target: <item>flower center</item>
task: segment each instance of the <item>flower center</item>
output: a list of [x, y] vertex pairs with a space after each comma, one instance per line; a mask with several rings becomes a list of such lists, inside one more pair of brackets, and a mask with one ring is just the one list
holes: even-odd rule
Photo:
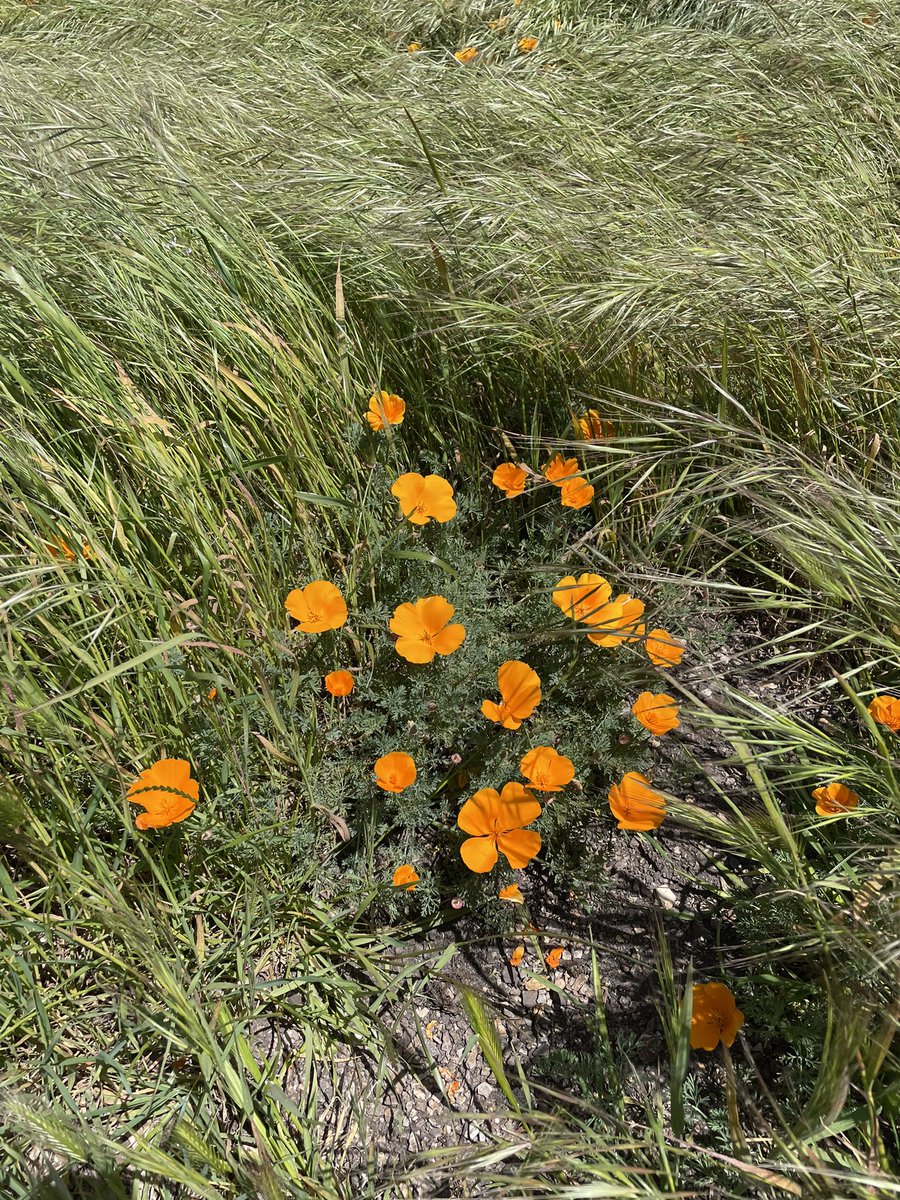
[[308, 608], [307, 623], [317, 623], [322, 621], [322, 615], [320, 611]]

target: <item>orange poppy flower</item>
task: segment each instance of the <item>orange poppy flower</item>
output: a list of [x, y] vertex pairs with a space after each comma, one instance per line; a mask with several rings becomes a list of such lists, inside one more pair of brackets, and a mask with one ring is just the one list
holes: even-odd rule
[[678, 706], [674, 698], [664, 693], [656, 694], [646, 691], [640, 693], [633, 705], [631, 711], [639, 722], [649, 731], [656, 736], [660, 736], [680, 725]]
[[212, 687], [209, 691], [207, 697], [209, 701], [215, 700], [218, 694], [216, 687]]
[[566, 757], [559, 754], [553, 747], [539, 746], [525, 753], [520, 763], [520, 771], [529, 781], [527, 787], [544, 792], [558, 792], [574, 778], [575, 772], [573, 763]]
[[838, 781], [814, 789], [812, 795], [816, 802], [816, 812], [822, 816], [845, 815], [857, 807], [860, 801], [859, 795]]
[[508, 960], [510, 964], [515, 967], [519, 966], [524, 958], [525, 950], [525, 945], [520, 943], [513, 951]]
[[486, 873], [494, 867], [498, 858], [498, 851], [502, 852], [513, 869], [524, 868], [540, 850], [542, 840], [539, 833], [525, 828], [541, 815], [541, 806], [521, 784], [510, 782], [505, 785], [500, 793], [491, 788], [481, 789], [465, 802], [458, 815], [458, 827], [471, 836], [463, 842], [460, 848], [461, 857], [468, 868], [477, 873]]
[[524, 493], [527, 474], [524, 468], [513, 463], [508, 462], [500, 464], [493, 472], [492, 484], [505, 493], [507, 499], [514, 498]]
[[874, 720], [883, 724], [894, 733], [900, 732], [900, 700], [888, 694], [884, 694], [873, 698], [868, 707], [868, 711]]
[[377, 786], [388, 792], [399, 794], [414, 783], [417, 773], [414, 759], [407, 752], [393, 751], [379, 758], [374, 765]]
[[619, 829], [647, 831], [658, 827], [662, 822], [666, 814], [666, 806], [664, 797], [650, 787], [649, 781], [642, 775], [636, 772], [627, 772], [619, 783], [611, 787], [608, 796], [610, 808], [617, 820]]
[[564, 614], [575, 620], [591, 623], [596, 614], [600, 613], [609, 600], [612, 590], [610, 584], [598, 574], [582, 573], [576, 583], [574, 576], [568, 575], [559, 580], [552, 594], [552, 601]]
[[594, 488], [581, 476], [564, 480], [561, 486], [561, 506], [580, 509], [590, 504], [594, 496]]
[[440, 523], [446, 523], [456, 515], [457, 507], [452, 486], [444, 479], [435, 475], [423, 476], [415, 471], [401, 475], [391, 487], [391, 492], [399, 501], [402, 513], [414, 524], [425, 525], [432, 519]]
[[316, 580], [301, 589], [294, 589], [288, 595], [285, 602], [285, 608], [292, 617], [299, 622], [299, 631], [306, 633], [318, 633], [339, 628], [346, 623], [348, 615], [347, 605], [338, 588], [328, 581]]
[[431, 663], [436, 653], [446, 657], [460, 647], [465, 638], [465, 627], [461, 624], [448, 624], [454, 613], [454, 608], [443, 596], [431, 596], [402, 604], [397, 607], [390, 622], [390, 630], [399, 637], [394, 646], [398, 654], [411, 663]]
[[523, 720], [531, 716], [541, 699], [541, 683], [538, 674], [524, 662], [517, 660], [508, 660], [502, 664], [497, 673], [498, 687], [502, 698], [500, 704], [489, 700], [482, 701], [481, 712], [489, 719], [509, 729], [518, 729]]
[[[46, 549], [49, 555], [53, 558], [64, 558], [69, 562], [74, 562], [77, 557], [76, 553], [64, 538], [58, 536], [44, 543]], [[85, 558], [93, 557], [89, 548], [86, 544], [83, 548], [83, 553]]]
[[478, 54], [478, 50], [473, 46], [467, 46], [453, 55], [460, 63], [467, 64], [473, 60]]
[[744, 1023], [744, 1014], [737, 1009], [735, 999], [729, 988], [722, 983], [694, 984], [692, 991], [692, 1011], [690, 1041], [692, 1048], [714, 1051], [720, 1042], [729, 1048], [733, 1043], [737, 1033]]
[[524, 36], [517, 43], [518, 50], [522, 53], [528, 53], [534, 50], [538, 43], [538, 38], [531, 36]]
[[524, 897], [518, 884], [511, 884], [501, 889], [498, 895], [498, 899], [516, 904], [524, 904]]
[[576, 420], [576, 427], [582, 438], [586, 440], [603, 440], [614, 436], [614, 427], [611, 422], [602, 418], [597, 410], [592, 409]]
[[179, 759], [163, 758], [142, 772], [130, 786], [125, 796], [129, 802], [143, 806], [146, 811], [139, 814], [134, 822], [138, 829], [161, 828], [183, 821], [193, 812], [199, 797], [199, 783], [190, 777], [191, 767], [189, 762]]
[[355, 682], [351, 673], [343, 669], [330, 672], [324, 676], [324, 682], [327, 692], [335, 697], [344, 697], [350, 694], [354, 687]]
[[578, 473], [578, 461], [574, 458], [565, 458], [558, 452], [543, 468], [543, 473], [549, 482], [561, 488], [565, 481]]
[[413, 54], [421, 50], [421, 43], [413, 42], [408, 44], [406, 48], [408, 53]]
[[545, 956], [545, 961], [548, 967], [552, 970], [557, 969], [563, 956], [564, 951], [563, 947], [557, 947], [550, 950]]
[[421, 878], [410, 864], [403, 864], [394, 871], [391, 884], [395, 887], [404, 887], [406, 891], [412, 891], [416, 890], [416, 884]]
[[[396, 394], [391, 394], [385, 391], [380, 391], [371, 397], [365, 417], [371, 429], [376, 432], [381, 430], [386, 426], [402, 424], [404, 418], [406, 406], [404, 400]], [[421, 48], [416, 44], [416, 49]]]
[[648, 632], [644, 648], [651, 662], [658, 666], [674, 666], [680, 663], [686, 648], [684, 644], [675, 638], [664, 629], [657, 628]]
[[593, 613], [587, 619], [587, 623], [599, 632], [588, 633], [588, 640], [597, 645], [604, 647], [616, 647], [624, 641], [632, 641], [644, 631], [638, 620], [644, 612], [644, 602], [625, 594], [621, 594]]

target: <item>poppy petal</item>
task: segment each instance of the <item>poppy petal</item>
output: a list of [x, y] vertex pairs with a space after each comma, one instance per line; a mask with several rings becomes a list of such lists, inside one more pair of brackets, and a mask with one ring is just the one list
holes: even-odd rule
[[443, 630], [453, 616], [455, 609], [443, 596], [435, 595], [420, 599], [415, 606], [418, 622], [425, 632], [433, 636]]
[[435, 646], [419, 638], [402, 637], [395, 643], [395, 650], [402, 657], [411, 663], [422, 664], [431, 662], [435, 655]]
[[463, 842], [460, 848], [460, 853], [464, 863], [472, 871], [478, 873], [486, 873], [493, 869], [498, 859], [497, 847], [492, 838], [484, 836], [471, 837]]
[[500, 828], [508, 830], [517, 829], [530, 824], [541, 815], [541, 805], [524, 786], [516, 782], [510, 782], [505, 785], [500, 793], [499, 804]]
[[510, 866], [514, 869], [524, 868], [540, 851], [542, 843], [541, 835], [535, 831], [526, 829], [515, 829], [498, 835], [497, 846], [507, 859]]
[[466, 631], [462, 624], [450, 624], [433, 636], [432, 640], [434, 648], [440, 655], [445, 656], [454, 652], [465, 641]]
[[460, 829], [472, 835], [481, 836], [493, 833], [496, 828], [495, 824], [501, 812], [501, 803], [500, 796], [493, 788], [485, 788], [478, 791], [464, 803], [458, 815], [457, 822]]

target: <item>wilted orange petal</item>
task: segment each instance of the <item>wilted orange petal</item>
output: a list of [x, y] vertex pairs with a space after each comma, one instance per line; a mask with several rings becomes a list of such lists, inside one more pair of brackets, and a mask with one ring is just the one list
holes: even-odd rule
[[505, 901], [517, 904], [524, 904], [524, 897], [518, 884], [511, 884], [501, 889], [498, 895], [499, 899]]
[[515, 967], [519, 966], [523, 959], [524, 958], [525, 950], [524, 944], [519, 944], [513, 951], [509, 958], [509, 964]]
[[550, 950], [545, 957], [545, 962], [550, 969], [554, 970], [558, 968], [564, 952], [563, 947], [557, 947]]

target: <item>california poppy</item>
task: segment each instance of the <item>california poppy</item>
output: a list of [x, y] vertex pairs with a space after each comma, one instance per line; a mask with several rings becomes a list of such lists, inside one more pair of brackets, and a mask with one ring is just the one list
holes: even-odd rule
[[512, 884], [502, 888], [498, 894], [499, 899], [516, 904], [524, 904], [524, 897], [518, 884]]
[[399, 794], [414, 783], [417, 773], [414, 759], [407, 753], [399, 751], [393, 751], [377, 759], [374, 768], [377, 786], [388, 792]]
[[413, 524], [424, 525], [433, 519], [439, 523], [445, 523], [456, 515], [457, 509], [453, 489], [449, 482], [433, 474], [423, 477], [420, 473], [412, 472], [401, 475], [391, 487], [391, 492], [398, 500], [403, 513]]
[[594, 488], [581, 476], [565, 479], [561, 487], [561, 506], [580, 509], [590, 504], [594, 496]]
[[888, 694], [884, 694], [873, 698], [868, 707], [868, 711], [874, 720], [883, 724], [894, 733], [900, 732], [900, 700]]
[[492, 482], [497, 488], [504, 492], [506, 499], [514, 498], [524, 493], [527, 474], [524, 468], [514, 463], [506, 462], [497, 466], [493, 473]]
[[408, 44], [406, 48], [408, 53], [412, 54], [417, 52], [421, 50], [421, 43], [413, 42]]
[[473, 60], [478, 54], [478, 50], [473, 46], [468, 46], [459, 51], [455, 52], [454, 56], [460, 63], [467, 64]]
[[600, 609], [592, 613], [586, 620], [593, 630], [587, 636], [589, 641], [602, 647], [617, 647], [624, 641], [631, 641], [643, 633], [643, 626], [639, 623], [645, 607], [643, 601], [626, 594], [622, 594], [611, 600]]
[[524, 868], [541, 849], [541, 837], [539, 833], [525, 828], [541, 815], [541, 806], [521, 784], [510, 782], [505, 785], [500, 793], [491, 788], [481, 789], [465, 802], [458, 815], [458, 827], [471, 836], [462, 843], [460, 852], [465, 865], [474, 872], [485, 873], [493, 868], [498, 858], [498, 851], [503, 853], [512, 869]]
[[[74, 562], [77, 557], [76, 553], [64, 538], [58, 536], [43, 544], [51, 557], [56, 558], [64, 557], [68, 562]], [[82, 546], [82, 556], [87, 560], [93, 559], [94, 555], [90, 545], [85, 542]]]
[[550, 969], [554, 970], [558, 968], [564, 952], [563, 947], [557, 947], [550, 950], [545, 956], [545, 962]]
[[531, 36], [525, 36], [518, 40], [517, 45], [518, 50], [522, 53], [528, 53], [534, 50], [538, 43], [538, 38]]
[[593, 617], [603, 609], [611, 595], [611, 585], [601, 576], [591, 573], [582, 573], [576, 582], [575, 576], [568, 575], [559, 580], [552, 594], [553, 603], [566, 615], [577, 621], [591, 622]]
[[729, 988], [720, 982], [694, 985], [692, 991], [692, 1011], [690, 1041], [692, 1048], [714, 1051], [720, 1042], [729, 1048], [733, 1043], [737, 1033], [744, 1023], [744, 1014], [737, 1009], [735, 999]]
[[324, 685], [329, 694], [335, 697], [344, 697], [350, 694], [354, 687], [355, 682], [352, 674], [348, 670], [341, 669], [330, 672], [324, 676]]
[[592, 627], [587, 639], [598, 645], [609, 647], [617, 646], [624, 640], [632, 640], [642, 632], [638, 621], [644, 610], [643, 602], [624, 593], [613, 599], [611, 585], [601, 576], [591, 573], [583, 573], [577, 581], [570, 575], [559, 580], [552, 594], [552, 600], [565, 614]]
[[143, 806], [147, 810], [138, 815], [135, 822], [138, 829], [161, 828], [183, 821], [193, 812], [199, 797], [199, 783], [190, 777], [191, 767], [187, 760], [165, 758], [158, 761], [141, 773], [128, 789], [125, 797], [129, 802]]
[[659, 793], [653, 790], [645, 777], [637, 772], [627, 772], [619, 783], [611, 787], [608, 796], [610, 808], [617, 820], [619, 829], [646, 831], [658, 827], [662, 822], [666, 814], [665, 798]]
[[216, 687], [212, 687], [209, 691], [206, 698], [210, 701], [215, 700], [218, 694]]
[[318, 633], [339, 628], [346, 623], [348, 615], [347, 605], [338, 588], [328, 581], [317, 580], [307, 584], [304, 588], [291, 590], [286, 599], [285, 607], [289, 614], [299, 623], [298, 628], [302, 633]]
[[436, 654], [447, 656], [459, 648], [465, 638], [465, 627], [461, 624], [449, 624], [455, 609], [443, 596], [432, 596], [418, 599], [415, 603], [408, 602], [397, 606], [390, 622], [390, 630], [399, 637], [394, 647], [400, 656], [412, 663], [430, 663]]
[[674, 698], [664, 693], [655, 694], [649, 691], [643, 691], [636, 699], [631, 710], [638, 721], [649, 731], [656, 736], [660, 736], [680, 725], [678, 706]]
[[582, 438], [586, 440], [603, 440], [614, 436], [614, 428], [611, 422], [602, 418], [596, 409], [590, 409], [580, 418], [576, 419], [576, 427]]
[[509, 729], [518, 729], [523, 720], [531, 716], [541, 699], [541, 684], [539, 676], [527, 663], [517, 660], [508, 660], [502, 664], [497, 673], [498, 687], [502, 698], [500, 704], [489, 700], [482, 701], [481, 711], [489, 719]]
[[558, 792], [575, 777], [575, 769], [573, 763], [566, 757], [560, 754], [552, 747], [538, 746], [526, 753], [519, 764], [521, 772], [529, 782], [528, 787], [542, 792]]
[[648, 632], [644, 648], [651, 662], [658, 666], [673, 666], [680, 663], [686, 648], [684, 644], [676, 639], [664, 629], [657, 628]]
[[[405, 402], [400, 396], [383, 391], [378, 391], [369, 401], [368, 411], [365, 415], [367, 421], [373, 431], [380, 431], [387, 425], [398, 425], [403, 422], [406, 408]], [[414, 44], [418, 50], [419, 45]]]
[[816, 802], [816, 812], [822, 816], [831, 816], [847, 814], [858, 806], [861, 797], [842, 783], [834, 782], [814, 789], [812, 795]]
[[403, 864], [394, 871], [391, 884], [395, 887], [403, 887], [407, 891], [411, 891], [416, 890], [416, 884], [421, 878], [410, 864]]
[[524, 958], [525, 950], [525, 945], [520, 943], [513, 951], [508, 960], [510, 964], [515, 967], [519, 966]]
[[543, 468], [543, 473], [549, 482], [561, 488], [565, 481], [578, 473], [578, 461], [574, 458], [565, 458], [558, 452]]

